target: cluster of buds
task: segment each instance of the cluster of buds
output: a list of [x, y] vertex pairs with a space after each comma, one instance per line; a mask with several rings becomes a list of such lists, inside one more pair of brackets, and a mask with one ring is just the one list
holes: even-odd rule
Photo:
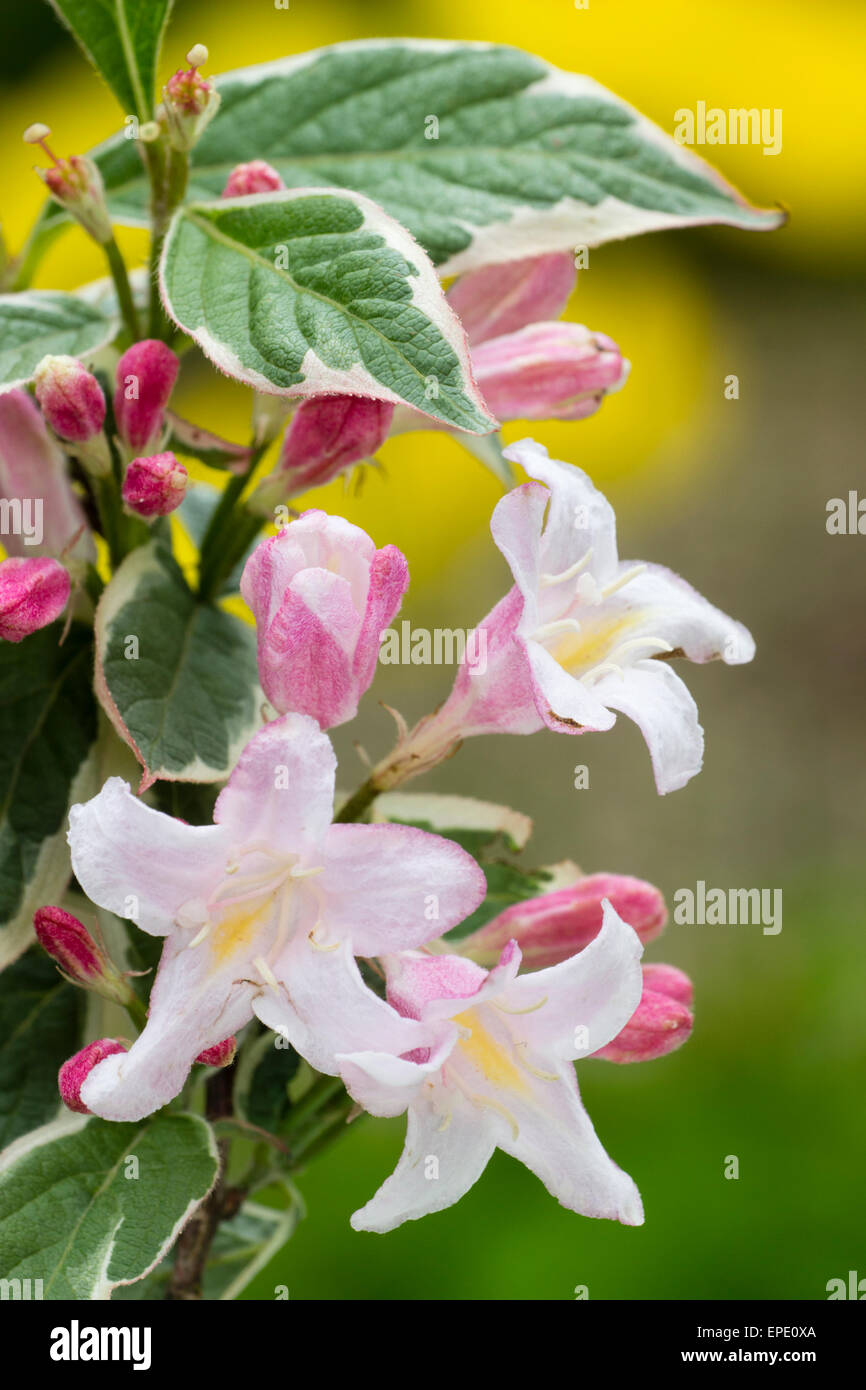
[[55, 559], [48, 557], [12, 557], [0, 562], [0, 639], [16, 643], [56, 620], [66, 607], [70, 592], [70, 577], [66, 568]]
[[111, 459], [103, 428], [106, 412], [105, 397], [97, 379], [78, 359], [65, 355], [49, 355], [42, 359], [34, 373], [35, 394], [46, 421], [54, 433], [94, 476], [107, 476], [111, 467]]
[[218, 110], [220, 98], [212, 82], [202, 77], [198, 69], [208, 60], [208, 50], [204, 45], [195, 44], [186, 55], [188, 69], [178, 69], [163, 88], [163, 103], [159, 113], [164, 117], [170, 143], [175, 149], [185, 152], [191, 150]]
[[[585, 949], [601, 930], [606, 899], [645, 944], [662, 933], [668, 916], [662, 894], [651, 884], [625, 875], [597, 874], [578, 879], [574, 884], [510, 906], [460, 943], [460, 954], [483, 966], [494, 965], [510, 940], [518, 942], [525, 968], [536, 971], [554, 966]], [[683, 972], [665, 964], [643, 965], [643, 992], [638, 1008], [616, 1038], [592, 1055], [621, 1064], [658, 1059], [682, 1045], [689, 1038], [693, 1024], [691, 982]]]
[[38, 123], [28, 127], [23, 136], [25, 143], [38, 145], [52, 161], [52, 167], [47, 169], [37, 168], [37, 172], [56, 201], [79, 222], [96, 241], [104, 245], [112, 240], [113, 234], [106, 203], [104, 185], [96, 164], [86, 157], [74, 155], [68, 158], [57, 158], [46, 142], [51, 133], [48, 126]]

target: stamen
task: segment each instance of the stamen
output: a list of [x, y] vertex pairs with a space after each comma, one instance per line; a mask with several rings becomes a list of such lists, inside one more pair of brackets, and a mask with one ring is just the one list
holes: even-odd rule
[[533, 640], [540, 642], [549, 636], [564, 630], [580, 632], [582, 627], [576, 618], [563, 618], [546, 624], [537, 629], [533, 634]]
[[539, 586], [543, 588], [554, 586], [574, 578], [589, 562], [593, 554], [593, 547], [590, 547], [583, 558], [564, 571], [557, 573], [544, 573], [540, 574]]
[[601, 602], [603, 595], [593, 575], [587, 571], [579, 577], [577, 587], [577, 595], [583, 603], [595, 606]]
[[589, 679], [596, 679], [601, 675], [608, 671], [615, 672], [624, 680], [625, 674], [622, 667], [611, 661], [605, 661], [592, 668], [580, 677], [581, 681], [585, 683]]
[[457, 1074], [450, 1068], [450, 1076], [457, 1088], [471, 1103], [483, 1108], [489, 1108], [502, 1115], [511, 1126], [514, 1140], [519, 1137], [519, 1126], [511, 1111], [499, 1102], [479, 1095], [468, 1090]]
[[199, 945], [208, 936], [212, 929], [212, 924], [208, 921], [188, 944], [188, 948], [191, 949]]
[[280, 988], [279, 983], [266, 960], [261, 955], [254, 958], [253, 963], [259, 971], [266, 984], [273, 990], [279, 993]]
[[649, 636], [635, 638], [621, 644], [614, 649], [610, 656], [619, 656], [630, 650], [643, 646], [652, 647], [661, 652], [670, 653], [675, 649], [664, 639]]
[[318, 925], [308, 934], [308, 939], [313, 949], [319, 952], [328, 953], [339, 949], [341, 943], [338, 941], [330, 945], [323, 945], [318, 942], [314, 936]]
[[601, 598], [606, 599], [629, 583], [636, 577], [647, 569], [647, 564], [639, 564], [634, 566], [601, 590]]
[[290, 877], [294, 879], [302, 879], [316, 876], [324, 872], [325, 865], [305, 869], [296, 867], [290, 870]]
[[531, 1013], [536, 1011], [545, 1005], [548, 1001], [549, 996], [544, 996], [541, 1000], [534, 1004], [523, 1008], [512, 1008], [496, 1000], [489, 1000], [490, 1003], [501, 1012], [511, 1015], [522, 1015]]
[[542, 1080], [556, 1082], [561, 1080], [560, 1075], [542, 1071], [529, 1062], [525, 1055], [521, 1055], [520, 1049], [525, 1049], [528, 1045], [526, 1041], [515, 1041], [514, 1048], [515, 1057], [518, 1063], [533, 1075]]
[[444, 1116], [441, 1122], [437, 1127], [437, 1132], [441, 1133], [448, 1129], [453, 1119], [453, 1112], [449, 1109], [447, 1113]]

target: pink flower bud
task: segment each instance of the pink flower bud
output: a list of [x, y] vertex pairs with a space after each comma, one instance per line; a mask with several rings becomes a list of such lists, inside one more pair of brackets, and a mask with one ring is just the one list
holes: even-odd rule
[[484, 342], [472, 352], [473, 372], [489, 408], [500, 420], [560, 418], [574, 420], [591, 415], [599, 406], [605, 394], [619, 388], [626, 379], [628, 368], [616, 345], [610, 338], [573, 323], [551, 322], [531, 324], [517, 331]]
[[70, 1110], [85, 1114], [91, 1113], [81, 1099], [81, 1089], [92, 1069], [107, 1057], [127, 1050], [119, 1039], [106, 1038], [90, 1043], [63, 1064], [58, 1072], [58, 1083], [61, 1099]]
[[221, 196], [225, 198], [283, 190], [286, 186], [278, 172], [264, 160], [256, 160], [237, 165], [232, 171]]
[[60, 438], [75, 443], [85, 443], [100, 433], [105, 419], [106, 405], [102, 390], [97, 380], [76, 358], [65, 355], [49, 356], [42, 358], [34, 373], [35, 394], [47, 422]]
[[674, 967], [665, 965], [648, 965], [643, 967], [643, 992], [638, 1008], [616, 1038], [593, 1055], [620, 1064], [653, 1060], [665, 1055], [683, 1045], [690, 1035], [693, 1025], [691, 982], [685, 974]]
[[37, 939], [70, 982], [92, 990], [121, 1004], [125, 1004], [134, 996], [131, 987], [117, 971], [82, 923], [71, 914], [56, 906], [43, 906], [34, 913], [34, 926]]
[[112, 239], [113, 233], [105, 199], [104, 185], [98, 168], [94, 162], [83, 156], [72, 156], [68, 159], [58, 158], [47, 145], [47, 139], [51, 132], [47, 126], [37, 124], [28, 128], [23, 137], [26, 143], [39, 145], [53, 162], [52, 167], [36, 171], [43, 180], [56, 201], [62, 206], [100, 243], [107, 243]]
[[280, 713], [295, 712], [311, 715], [326, 730], [354, 717], [361, 696], [372, 682], [378, 660], [381, 634], [397, 612], [408, 581], [408, 568], [403, 554], [391, 544], [378, 551], [368, 534], [341, 518], [312, 509], [254, 548], [241, 577], [241, 592], [256, 618], [259, 677], [267, 698]]
[[16, 643], [56, 620], [67, 604], [70, 591], [70, 577], [68, 571], [57, 561], [49, 557], [19, 558], [12, 557], [0, 563], [0, 638]]
[[116, 389], [114, 397], [114, 413], [119, 435], [132, 450], [145, 452], [159, 443], [165, 422], [164, 412], [175, 384], [180, 361], [175, 353], [159, 340], [147, 339], [132, 345], [121, 357], [116, 370]]
[[122, 488], [123, 500], [129, 510], [146, 519], [169, 514], [179, 506], [184, 497], [188, 481], [187, 471], [171, 451], [151, 456], [133, 459], [128, 466]]
[[234, 1059], [237, 1048], [237, 1040], [233, 1035], [219, 1043], [202, 1051], [196, 1058], [195, 1062], [214, 1067], [224, 1067], [230, 1064]]
[[164, 86], [162, 111], [168, 128], [170, 141], [176, 149], [186, 151], [193, 147], [219, 107], [220, 98], [212, 83], [201, 76], [197, 69], [208, 59], [208, 52], [204, 45], [195, 45], [187, 55], [189, 69], [178, 69]]
[[253, 505], [255, 510], [268, 511], [275, 505], [307, 490], [328, 483], [346, 468], [374, 454], [387, 437], [394, 410], [390, 402], [346, 395], [314, 397], [301, 403], [293, 416], [285, 434], [278, 467], [257, 489]]
[[501, 951], [512, 938], [521, 948], [525, 969], [535, 970], [556, 964], [579, 952], [592, 941], [601, 929], [603, 917], [603, 900], [607, 897], [620, 917], [635, 930], [643, 943], [661, 934], [667, 919], [666, 907], [660, 891], [647, 882], [624, 875], [596, 874], [581, 879], [573, 885], [518, 903], [506, 909], [461, 942], [459, 951], [482, 965], [494, 965]]
[[472, 348], [489, 339], [512, 333], [528, 324], [559, 318], [575, 286], [576, 274], [573, 256], [569, 253], [554, 253], [546, 255], [487, 266], [460, 276], [447, 293], [449, 304], [459, 318]]

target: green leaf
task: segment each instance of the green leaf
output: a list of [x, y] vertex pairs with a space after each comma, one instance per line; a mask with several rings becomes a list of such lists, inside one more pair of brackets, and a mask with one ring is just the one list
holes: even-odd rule
[[56, 1074], [63, 1063], [78, 1050], [86, 1004], [86, 993], [63, 980], [53, 962], [41, 950], [27, 953], [0, 975], [0, 1148], [51, 1119], [60, 1107]]
[[96, 792], [93, 753], [97, 732], [97, 710], [91, 686], [92, 646], [90, 631], [75, 623], [62, 646], [58, 645], [63, 626], [57, 622], [17, 644], [0, 643], [0, 968], [16, 958], [32, 939], [32, 916], [36, 906], [59, 899], [71, 874], [65, 830], [68, 806]]
[[172, 0], [49, 0], [60, 19], [72, 33], [85, 55], [105, 80], [125, 112], [137, 116], [142, 123], [153, 116], [156, 69], [162, 38], [172, 5]]
[[234, 1092], [235, 1108], [242, 1118], [272, 1134], [278, 1134], [292, 1107], [289, 1092], [289, 1085], [298, 1070], [300, 1059], [294, 1049], [285, 1044], [285, 1040], [269, 1031], [265, 1032], [243, 1048], [237, 1069]]
[[[749, 229], [771, 229], [785, 221], [782, 213], [753, 208], [707, 164], [594, 80], [559, 70], [536, 57], [505, 46], [448, 41], [379, 39], [341, 44], [224, 75], [217, 80], [222, 106], [193, 152], [189, 196], [194, 199], [219, 197], [234, 164], [262, 157], [277, 168], [288, 188], [343, 187], [367, 194], [415, 235], [444, 275], [520, 257], [599, 244], [646, 231], [706, 223], [722, 223]], [[116, 138], [97, 152], [116, 219], [140, 226], [146, 219], [147, 187], [136, 149]]]
[[287, 192], [188, 205], [177, 213], [167, 235], [160, 268], [163, 301], [170, 316], [223, 372], [267, 393], [301, 396], [340, 392], [409, 404], [435, 420], [479, 434], [495, 427], [473, 380], [465, 337], [427, 257], [403, 228], [369, 200], [350, 193]]
[[[235, 1217], [221, 1224], [214, 1239], [202, 1282], [202, 1296], [205, 1301], [227, 1301], [235, 1299], [292, 1236], [302, 1211], [288, 1192], [288, 1206], [278, 1209], [249, 1201], [245, 1202]], [[131, 1300], [146, 1301], [162, 1299], [171, 1274], [171, 1261], [167, 1258], [140, 1283], [128, 1287], [122, 1286], [114, 1292], [113, 1301]]]
[[244, 745], [260, 725], [261, 690], [258, 684], [255, 635], [252, 628], [230, 613], [198, 601], [170, 553], [157, 542], [133, 551], [120, 566], [101, 598], [96, 617], [97, 664], [95, 689], [118, 734], [130, 745], [144, 770], [141, 790], [161, 779], [212, 783], [226, 778]]
[[3, 1278], [41, 1280], [45, 1300], [96, 1300], [109, 1298], [113, 1289], [139, 1280], [162, 1259], [190, 1215], [211, 1189], [218, 1171], [217, 1149], [210, 1126], [196, 1115], [161, 1113], [137, 1123], [114, 1123], [79, 1115], [65, 1117], [20, 1139], [0, 1156], [0, 1244]]
[[23, 384], [30, 380], [38, 363], [45, 355], [54, 354], [82, 357], [94, 352], [110, 341], [117, 332], [119, 324], [117, 317], [71, 294], [51, 291], [27, 291], [17, 294], [0, 295], [0, 389]]

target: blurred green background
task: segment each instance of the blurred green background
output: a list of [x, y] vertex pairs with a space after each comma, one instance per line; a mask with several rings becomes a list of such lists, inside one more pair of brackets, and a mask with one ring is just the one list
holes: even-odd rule
[[[579, 1071], [584, 1098], [605, 1146], [641, 1187], [648, 1221], [638, 1230], [582, 1219], [559, 1208], [531, 1175], [500, 1154], [460, 1206], [384, 1237], [352, 1233], [347, 1220], [392, 1169], [402, 1143], [403, 1122], [360, 1121], [299, 1179], [310, 1217], [247, 1293], [267, 1299], [284, 1283], [293, 1299], [570, 1299], [585, 1284], [591, 1298], [824, 1298], [827, 1280], [866, 1268], [864, 1208], [864, 873], [864, 537], [826, 534], [826, 502], [866, 485], [863, 466], [864, 158], [862, 145], [866, 11], [856, 1], [730, 0], [695, 6], [692, 0], [592, 0], [584, 10], [565, 0], [400, 1], [295, 0], [283, 11], [269, 0], [180, 2], [164, 58], [167, 74], [194, 40], [208, 44], [213, 72], [342, 39], [399, 33], [508, 41], [599, 79], [672, 131], [677, 108], [709, 105], [782, 108], [783, 150], [775, 159], [750, 146], [703, 150], [755, 202], [789, 207], [790, 226], [767, 237], [714, 229], [653, 236], [593, 251], [567, 315], [615, 337], [634, 365], [630, 383], [589, 422], [507, 427], [511, 440], [531, 431], [558, 456], [584, 466], [617, 507], [621, 554], [666, 563], [755, 632], [759, 657], [750, 668], [681, 668], [699, 704], [708, 742], [704, 772], [684, 790], [659, 799], [639, 732], [623, 718], [609, 736], [477, 739], [417, 788], [464, 792], [519, 807], [536, 821], [528, 862], [575, 858], [587, 871], [616, 870], [650, 878], [671, 895], [703, 878], [709, 886], [783, 888], [783, 931], [766, 937], [758, 926], [671, 926], [647, 956], [686, 968], [696, 981], [696, 1030], [685, 1050], [645, 1067], [587, 1063]], [[405, 549], [414, 580], [402, 614], [417, 625], [469, 628], [501, 594], [508, 576], [486, 528], [497, 485], [452, 442], [421, 434], [389, 443], [358, 497], [336, 484], [308, 497]], [[120, 124], [110, 97], [93, 79], [45, 5], [4, 6], [2, 142], [4, 161], [0, 214], [14, 250], [42, 198], [19, 132], [34, 119], [49, 122], [61, 153], [86, 148]], [[384, 667], [357, 723], [336, 733], [344, 788], [363, 776], [353, 739], [379, 757], [392, 736], [379, 697], [415, 718], [448, 693], [447, 669]], [[250, 397], [186, 363], [182, 388], [185, 414], [243, 438]], [[75, 229], [50, 252], [37, 284], [70, 286], [104, 274], [98, 258]], [[133, 262], [144, 258], [144, 238], [132, 232], [122, 239]], [[577, 763], [590, 768], [589, 790], [572, 789]], [[724, 377], [739, 376], [739, 400], [724, 399]], [[739, 1158], [739, 1180], [724, 1179], [726, 1156]]]

